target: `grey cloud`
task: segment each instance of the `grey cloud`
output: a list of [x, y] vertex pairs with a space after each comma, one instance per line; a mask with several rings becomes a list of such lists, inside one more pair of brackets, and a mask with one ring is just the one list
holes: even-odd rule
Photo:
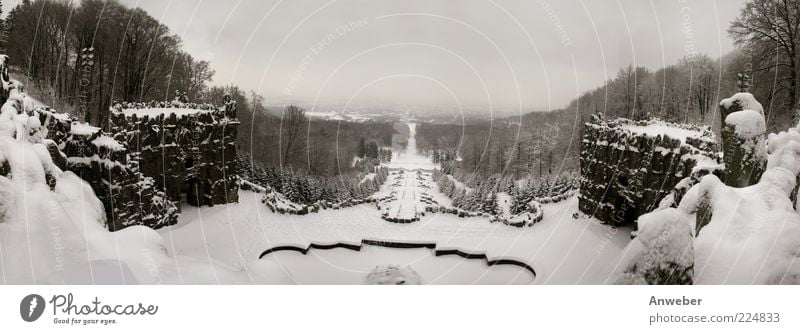
[[[462, 104], [483, 108], [489, 104], [481, 78], [495, 107], [514, 110], [521, 103], [524, 110], [557, 108], [566, 104], [580, 92], [599, 86], [619, 68], [631, 63], [652, 68], [674, 63], [693, 51], [717, 57], [731, 50], [732, 44], [725, 32], [744, 0], [722, 1], [700, 0], [604, 1], [440, 1], [420, 0], [398, 1], [201, 1], [125, 0], [126, 4], [143, 8], [182, 36], [186, 49], [198, 58], [210, 60], [217, 71], [214, 81], [218, 84], [234, 83], [244, 88], [258, 91], [274, 104], [283, 101], [312, 101], [318, 94], [325, 102], [368, 99], [393, 101], [402, 100], [449, 106], [455, 105], [448, 88]], [[363, 26], [352, 26], [359, 20], [367, 21]], [[349, 59], [363, 52], [361, 56], [346, 64]], [[323, 88], [322, 83], [330, 77], [329, 84]]]

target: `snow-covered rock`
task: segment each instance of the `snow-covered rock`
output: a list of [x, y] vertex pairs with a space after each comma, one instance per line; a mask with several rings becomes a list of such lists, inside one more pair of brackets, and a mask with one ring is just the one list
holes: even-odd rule
[[371, 285], [417, 285], [421, 284], [421, 278], [410, 266], [402, 267], [390, 265], [391, 266], [379, 266], [373, 269], [368, 275], [366, 279], [366, 284]]
[[749, 93], [740, 93], [729, 99], [724, 101], [719, 105], [723, 121], [722, 128], [723, 159], [726, 166], [723, 176], [723, 180], [727, 185], [737, 187], [745, 187], [756, 183], [763, 172], [767, 161], [766, 138], [766, 123], [762, 107]]
[[674, 281], [660, 276], [648, 276], [647, 272], [661, 272], [664, 267], [694, 268], [692, 283], [697, 284], [800, 284], [800, 216], [796, 209], [797, 179], [800, 174], [800, 131], [796, 127], [787, 131], [769, 136], [769, 163], [758, 183], [748, 187], [738, 188], [729, 186], [713, 175], [708, 175], [688, 191], [678, 207], [660, 210], [640, 217], [638, 235], [628, 247], [625, 269], [618, 280], [624, 283], [669, 283]]
[[639, 217], [639, 231], [636, 238], [629, 244], [626, 257], [621, 260], [623, 273], [616, 281], [623, 284], [688, 284], [692, 283], [694, 259], [692, 230], [690, 226], [690, 216], [681, 210], [673, 208], [664, 209]]
[[720, 103], [720, 107], [731, 112], [739, 111], [744, 110], [752, 110], [760, 113], [763, 117], [764, 113], [763, 106], [759, 103], [751, 93], [742, 92], [736, 94], [729, 98], [723, 99]]

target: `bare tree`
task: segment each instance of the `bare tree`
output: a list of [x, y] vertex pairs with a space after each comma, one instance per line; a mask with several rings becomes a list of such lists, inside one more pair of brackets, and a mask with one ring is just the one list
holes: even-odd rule
[[282, 165], [286, 166], [290, 165], [288, 160], [290, 154], [296, 146], [303, 125], [306, 121], [305, 113], [304, 109], [295, 105], [289, 105], [284, 111], [281, 123], [281, 130], [285, 133], [284, 137], [286, 142], [285, 147], [281, 161]]
[[[795, 108], [797, 101], [798, 79], [798, 43], [800, 43], [800, 0], [751, 0], [746, 3], [739, 16], [732, 23], [729, 33], [738, 45], [748, 48], [758, 53], [756, 60], [767, 64], [753, 69], [754, 72], [765, 71], [775, 72], [777, 79], [775, 90], [787, 90], [788, 97], [785, 107]], [[800, 118], [796, 111], [792, 116], [795, 124]]]

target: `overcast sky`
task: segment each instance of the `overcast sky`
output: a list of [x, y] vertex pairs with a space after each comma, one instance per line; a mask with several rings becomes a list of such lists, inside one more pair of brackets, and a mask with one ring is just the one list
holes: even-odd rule
[[122, 0], [128, 5], [141, 7], [168, 26], [183, 39], [186, 50], [198, 58], [211, 61], [216, 72], [214, 84], [232, 83], [264, 94], [269, 103], [298, 102], [309, 104], [317, 99], [322, 103], [346, 101], [389, 101], [454, 106], [458, 104], [482, 108], [490, 104], [499, 109], [547, 110], [562, 107], [581, 92], [600, 86], [621, 67], [631, 64], [654, 68], [674, 63], [690, 53], [704, 53], [716, 58], [733, 48], [725, 31], [743, 4], [743, 0], [557, 0], [483, 1], [405, 0], [401, 1], [351, 0], [290, 1], [256, 0], [203, 1], [199, 0]]

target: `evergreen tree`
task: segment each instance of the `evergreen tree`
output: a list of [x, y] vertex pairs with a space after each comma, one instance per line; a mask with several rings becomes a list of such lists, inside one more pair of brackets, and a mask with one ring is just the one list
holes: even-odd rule
[[363, 158], [366, 156], [366, 152], [367, 148], [366, 147], [366, 143], [365, 138], [361, 137], [358, 142], [357, 155], [359, 158]]

